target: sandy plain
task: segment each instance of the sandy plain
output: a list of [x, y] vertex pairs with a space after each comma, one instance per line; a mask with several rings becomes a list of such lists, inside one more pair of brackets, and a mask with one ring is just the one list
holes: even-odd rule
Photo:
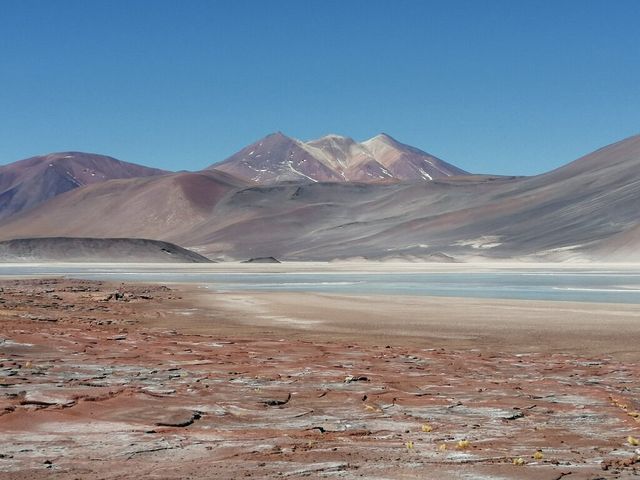
[[639, 308], [629, 305], [492, 300], [273, 293], [217, 293], [191, 285], [142, 285], [56, 279], [2, 280], [0, 327], [0, 478], [283, 478], [584, 479], [635, 478], [640, 472], [638, 447], [631, 444], [640, 434]]

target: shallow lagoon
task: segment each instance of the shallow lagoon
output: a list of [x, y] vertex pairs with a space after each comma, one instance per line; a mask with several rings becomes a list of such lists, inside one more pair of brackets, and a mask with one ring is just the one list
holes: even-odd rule
[[572, 301], [640, 304], [640, 268], [576, 268], [478, 268], [459, 265], [451, 269], [440, 267], [425, 267], [428, 271], [408, 271], [400, 265], [395, 272], [388, 266], [382, 271], [360, 271], [356, 265], [345, 271], [337, 271], [330, 266], [321, 266], [315, 271], [293, 268], [289, 271], [286, 264], [269, 267], [256, 267], [220, 264], [210, 265], [124, 265], [74, 265], [68, 264], [10, 265], [0, 265], [0, 278], [63, 276], [73, 278], [123, 281], [200, 284], [217, 291], [293, 291], [362, 294], [432, 296], [536, 300]]

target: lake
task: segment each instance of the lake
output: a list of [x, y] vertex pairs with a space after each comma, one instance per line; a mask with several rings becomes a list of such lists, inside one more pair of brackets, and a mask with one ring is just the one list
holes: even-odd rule
[[[425, 267], [428, 271], [407, 271], [401, 266], [395, 271], [387, 266], [381, 271], [358, 271], [358, 267], [351, 267], [349, 271], [336, 271], [330, 266], [318, 267], [318, 271], [296, 270], [288, 271], [285, 264], [272, 267], [209, 265], [99, 265], [0, 265], [0, 278], [61, 276], [97, 280], [203, 284], [215, 291], [290, 291], [356, 294], [402, 295], [537, 300], [573, 301], [640, 304], [640, 269], [584, 268], [493, 268], [458, 265], [450, 269], [443, 267]], [[261, 268], [268, 271], [259, 272]]]

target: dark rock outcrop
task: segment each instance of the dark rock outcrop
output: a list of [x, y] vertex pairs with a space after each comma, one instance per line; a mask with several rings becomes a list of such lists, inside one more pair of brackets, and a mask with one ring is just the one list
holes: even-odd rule
[[175, 263], [206, 263], [212, 261], [204, 256], [170, 243], [155, 240], [128, 238], [82, 238], [52, 237], [50, 238], [33, 238], [9, 240], [0, 243], [0, 261], [7, 262], [127, 262], [162, 263], [166, 262]]

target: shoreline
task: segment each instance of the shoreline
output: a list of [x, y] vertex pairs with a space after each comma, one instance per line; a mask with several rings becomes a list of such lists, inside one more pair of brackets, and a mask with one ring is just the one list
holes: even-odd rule
[[[495, 263], [441, 264], [325, 262], [291, 262], [276, 264], [248, 264], [227, 262], [215, 264], [106, 264], [102, 263], [0, 264], [0, 280], [49, 278], [86, 279], [99, 281], [181, 285], [185, 288], [192, 286], [206, 286], [229, 293], [270, 292], [277, 294], [289, 292], [345, 295], [408, 298], [414, 296], [429, 298], [448, 298], [452, 301], [472, 299], [493, 301], [508, 300], [532, 302], [543, 301], [567, 303], [640, 305], [640, 264], [582, 263], [565, 264], [551, 263]], [[399, 275], [397, 287], [385, 289], [386, 279], [394, 283], [393, 275]], [[563, 288], [565, 276], [575, 276], [572, 288]], [[502, 282], [512, 282], [516, 289], [502, 291]], [[263, 283], [265, 288], [251, 289], [251, 282]], [[312, 283], [298, 283], [300, 276], [307, 276]], [[278, 287], [279, 282], [293, 286], [288, 290]], [[236, 275], [240, 276], [238, 288], [234, 284]], [[414, 283], [412, 275], [421, 275], [419, 279]], [[458, 279], [448, 288], [450, 278]], [[299, 285], [311, 285], [306, 291]], [[325, 275], [329, 286], [323, 287]], [[261, 275], [274, 277], [261, 280]]]
[[283, 261], [279, 263], [245, 263], [238, 261], [207, 263], [175, 263], [129, 262], [125, 263], [101, 262], [0, 262], [0, 278], [7, 277], [2, 273], [5, 269], [28, 268], [104, 268], [108, 269], [121, 268], [145, 268], [153, 270], [171, 269], [185, 271], [207, 271], [225, 273], [258, 273], [285, 272], [294, 273], [298, 272], [311, 273], [389, 273], [395, 270], [399, 273], [416, 271], [420, 272], [468, 270], [476, 271], [521, 269], [526, 270], [544, 269], [553, 270], [579, 270], [604, 269], [624, 271], [629, 270], [640, 270], [640, 262], [531, 262], [507, 260], [503, 261], [482, 261], [451, 263], [429, 262], [381, 261], [368, 260], [364, 261]]

